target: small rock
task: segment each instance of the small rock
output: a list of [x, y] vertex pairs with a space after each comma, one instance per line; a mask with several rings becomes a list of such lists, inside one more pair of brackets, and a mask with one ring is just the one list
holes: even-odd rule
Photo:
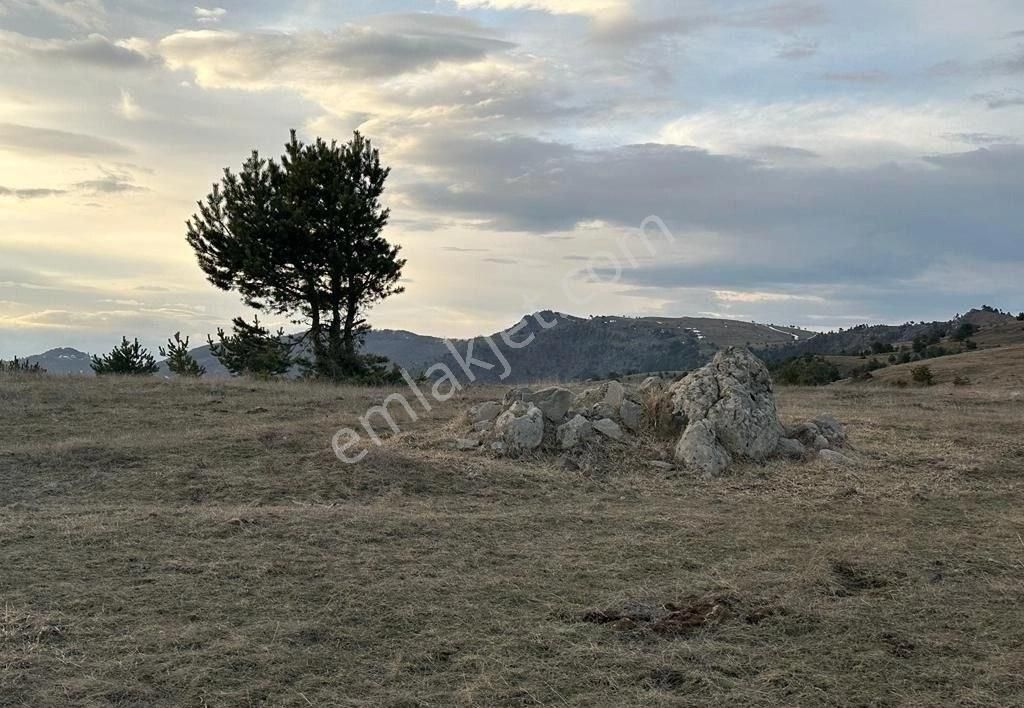
[[583, 443], [593, 435], [593, 427], [589, 420], [580, 415], [576, 415], [574, 418], [558, 427], [557, 432], [557, 439], [562, 449], [566, 450], [574, 448]]
[[637, 433], [641, 427], [643, 408], [637, 403], [628, 399], [624, 399], [619, 408], [619, 417], [627, 429]]
[[624, 434], [619, 425], [614, 421], [608, 418], [604, 418], [593, 423], [594, 430], [611, 439], [617, 441], [623, 440]]
[[640, 385], [638, 390], [642, 393], [645, 393], [649, 391], [653, 393], [661, 390], [664, 386], [663, 380], [659, 377], [652, 376], [645, 379]]
[[823, 449], [818, 454], [819, 459], [829, 464], [837, 466], [849, 466], [854, 464], [853, 460], [844, 454], [828, 449]]
[[494, 420], [502, 413], [503, 409], [502, 404], [496, 401], [488, 401], [472, 407], [469, 411], [470, 421], [475, 425], [479, 423], [489, 422]]
[[621, 405], [624, 399], [625, 394], [625, 390], [622, 384], [617, 381], [610, 381], [605, 386], [604, 403], [610, 406], [614, 409], [618, 409]]
[[535, 392], [530, 401], [541, 410], [546, 419], [552, 422], [559, 422], [563, 420], [573, 403], [573, 395], [570, 390], [559, 387], [551, 387]]
[[798, 440], [790, 438], [781, 438], [776, 449], [776, 455], [782, 457], [793, 460], [799, 460], [803, 459], [807, 451], [804, 445]]
[[[544, 417], [540, 409], [532, 405], [527, 408], [524, 403], [515, 403], [512, 408], [499, 416], [495, 423], [495, 431], [506, 445], [508, 450], [513, 453], [533, 450], [539, 447], [543, 441], [544, 427]], [[516, 413], [517, 406], [526, 409], [521, 415]]]

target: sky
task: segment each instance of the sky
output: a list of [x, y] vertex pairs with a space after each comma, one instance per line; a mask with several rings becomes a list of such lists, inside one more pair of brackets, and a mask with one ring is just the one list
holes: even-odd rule
[[279, 156], [292, 127], [303, 137], [345, 140], [357, 129], [373, 140], [392, 170], [386, 199], [393, 215], [385, 235], [404, 249], [406, 291], [371, 310], [372, 325], [454, 338], [496, 331], [541, 308], [584, 315], [711, 316], [826, 329], [871, 322], [943, 319], [980, 304], [1024, 310], [1024, 4], [1017, 0], [391, 0], [250, 0], [203, 5], [153, 0], [0, 0], [0, 358], [62, 346], [106, 352], [125, 335], [154, 347], [178, 330], [198, 343], [245, 311], [238, 297], [207, 284], [185, 239], [185, 222], [226, 166], [236, 170], [252, 151]]

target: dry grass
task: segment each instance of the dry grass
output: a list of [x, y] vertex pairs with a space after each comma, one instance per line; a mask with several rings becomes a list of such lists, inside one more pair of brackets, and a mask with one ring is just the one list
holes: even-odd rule
[[336, 462], [329, 449], [330, 435], [385, 392], [291, 384], [201, 383], [0, 377], [0, 706], [320, 706], [720, 705], [1005, 706], [1022, 704], [1024, 564], [1022, 485], [1024, 400], [997, 390], [787, 389], [780, 392], [783, 414], [792, 420], [830, 411], [850, 424], [856, 468], [776, 463], [709, 482], [647, 468], [642, 450], [623, 449], [571, 473], [542, 458], [508, 462], [447, 449], [455, 415], [494, 391], [478, 390], [451, 402], [353, 467]]

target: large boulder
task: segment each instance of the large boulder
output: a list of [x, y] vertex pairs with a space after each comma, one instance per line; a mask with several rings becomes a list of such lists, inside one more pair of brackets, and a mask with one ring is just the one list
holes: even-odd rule
[[560, 387], [549, 387], [533, 393], [529, 400], [541, 410], [547, 420], [558, 423], [563, 420], [573, 403], [573, 394], [570, 390]]
[[[532, 405], [525, 407], [523, 403], [518, 403], [498, 417], [495, 423], [495, 433], [505, 445], [505, 449], [513, 453], [531, 451], [541, 446], [544, 434], [544, 416], [540, 409]], [[523, 412], [520, 406], [526, 408]]]
[[693, 467], [705, 474], [718, 474], [734, 459], [763, 460], [776, 453], [784, 432], [775, 404], [773, 383], [765, 365], [745, 348], [734, 347], [720, 351], [710, 363], [672, 386], [670, 390], [674, 414], [684, 422], [684, 433], [676, 450], [676, 460]]

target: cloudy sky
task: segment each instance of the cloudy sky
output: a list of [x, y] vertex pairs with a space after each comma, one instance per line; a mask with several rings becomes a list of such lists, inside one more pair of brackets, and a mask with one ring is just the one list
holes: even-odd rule
[[185, 241], [184, 222], [225, 166], [237, 167], [253, 148], [277, 156], [292, 127], [305, 136], [346, 139], [357, 127], [374, 140], [393, 169], [388, 196], [394, 217], [387, 235], [404, 247], [408, 290], [372, 312], [373, 325], [455, 337], [493, 331], [535, 309], [552, 308], [577, 314], [708, 315], [826, 328], [871, 321], [943, 318], [982, 302], [1024, 310], [1024, 4], [1017, 0], [477, 0], [219, 0], [215, 6], [151, 0], [0, 0], [0, 356], [33, 353], [62, 344], [92, 351], [109, 348], [123, 333], [153, 345], [178, 329], [198, 341], [243, 310], [236, 297], [206, 284]]

